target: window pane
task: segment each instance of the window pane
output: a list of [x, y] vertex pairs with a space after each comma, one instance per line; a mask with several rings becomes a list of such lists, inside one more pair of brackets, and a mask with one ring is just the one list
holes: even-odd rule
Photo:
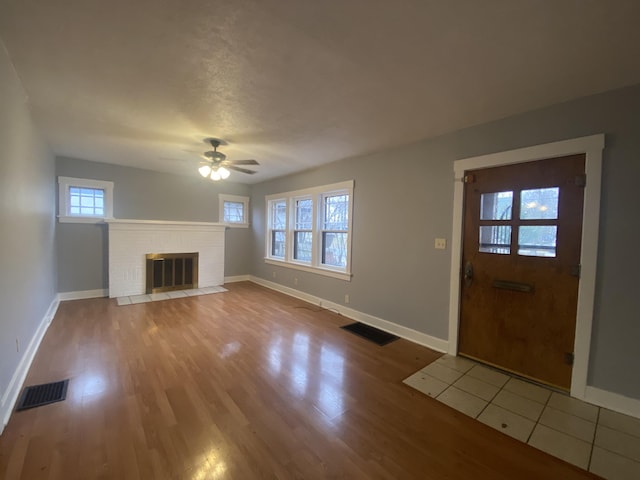
[[272, 227], [275, 229], [286, 229], [286, 201], [282, 200], [283, 201], [277, 201], [272, 204]]
[[503, 225], [494, 225], [490, 226], [480, 226], [480, 232], [479, 251], [484, 253], [505, 254], [510, 254], [511, 232], [511, 226]]
[[312, 230], [313, 212], [313, 203], [311, 199], [305, 199], [303, 200], [296, 200], [296, 207], [295, 228], [298, 230]]
[[481, 195], [481, 207], [480, 220], [511, 220], [512, 211], [513, 195], [513, 191], [507, 191], [503, 192], [487, 193]]
[[275, 257], [284, 258], [285, 252], [285, 232], [280, 230], [273, 230], [272, 233], [271, 251], [271, 255]]
[[80, 198], [81, 206], [84, 207], [93, 207], [94, 203], [94, 199], [93, 196], [89, 196], [83, 195]]
[[539, 189], [525, 190], [521, 191], [521, 197], [520, 218], [529, 220], [542, 219], [558, 219], [558, 209], [559, 187]]
[[346, 267], [347, 257], [347, 233], [323, 232], [322, 241], [322, 264], [340, 267]]
[[295, 231], [294, 234], [294, 259], [301, 261], [309, 262], [311, 261], [312, 247], [312, 232], [305, 232]]
[[69, 188], [69, 215], [90, 216], [104, 216], [104, 189], [99, 189], [72, 187]]
[[223, 221], [233, 223], [244, 223], [244, 216], [243, 212], [244, 208], [244, 203], [240, 202], [224, 201], [223, 206], [223, 213], [224, 217]]
[[525, 256], [552, 257], [556, 257], [556, 248], [557, 226], [520, 226], [518, 236], [518, 254]]
[[323, 230], [348, 230], [348, 206], [349, 196], [345, 194], [328, 196], [324, 198], [324, 209]]

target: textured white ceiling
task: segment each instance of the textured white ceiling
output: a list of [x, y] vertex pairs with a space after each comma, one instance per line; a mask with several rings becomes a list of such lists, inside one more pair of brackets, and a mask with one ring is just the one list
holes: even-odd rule
[[640, 82], [640, 0], [600, 0], [232, 0], [0, 0], [0, 35], [28, 94], [35, 119], [57, 154], [176, 173], [195, 174], [204, 137], [217, 135], [231, 144], [221, 150], [231, 159], [255, 158], [262, 164], [254, 177], [233, 172], [233, 181], [254, 182], [352, 156], [373, 152], [562, 101]]

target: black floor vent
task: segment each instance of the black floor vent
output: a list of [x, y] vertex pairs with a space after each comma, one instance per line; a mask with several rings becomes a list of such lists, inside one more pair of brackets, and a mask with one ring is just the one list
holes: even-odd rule
[[45, 384], [26, 387], [23, 392], [19, 402], [17, 406], [16, 411], [32, 408], [56, 402], [65, 400], [68, 386], [68, 379], [62, 381]]
[[358, 322], [340, 327], [346, 330], [381, 346], [383, 346], [398, 339], [399, 337], [362, 323]]

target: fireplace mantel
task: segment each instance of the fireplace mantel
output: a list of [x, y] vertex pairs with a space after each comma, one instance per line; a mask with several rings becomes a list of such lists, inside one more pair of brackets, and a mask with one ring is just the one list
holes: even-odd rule
[[178, 253], [199, 252], [199, 279], [198, 284], [200, 288], [222, 285], [224, 281], [224, 260], [225, 224], [208, 222], [123, 219], [107, 219], [109, 234], [109, 297], [115, 297], [144, 294], [146, 289], [146, 253]]
[[207, 227], [215, 230], [222, 229], [223, 232], [227, 225], [222, 223], [206, 222], [178, 221], [156, 220], [121, 219], [111, 219], [105, 219], [104, 222], [109, 224], [109, 228], [126, 228], [129, 226], [141, 226], [139, 227], [148, 226], [161, 226], [165, 228], [169, 228], [174, 227], [178, 229], [186, 227], [196, 227], [200, 229], [203, 227]]

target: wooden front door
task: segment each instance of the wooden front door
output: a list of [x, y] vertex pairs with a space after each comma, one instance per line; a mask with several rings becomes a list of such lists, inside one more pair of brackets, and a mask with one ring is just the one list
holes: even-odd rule
[[584, 189], [585, 155], [563, 157], [465, 172], [464, 226], [459, 341], [459, 353], [464, 355], [544, 383], [565, 389], [570, 389], [577, 308]]

